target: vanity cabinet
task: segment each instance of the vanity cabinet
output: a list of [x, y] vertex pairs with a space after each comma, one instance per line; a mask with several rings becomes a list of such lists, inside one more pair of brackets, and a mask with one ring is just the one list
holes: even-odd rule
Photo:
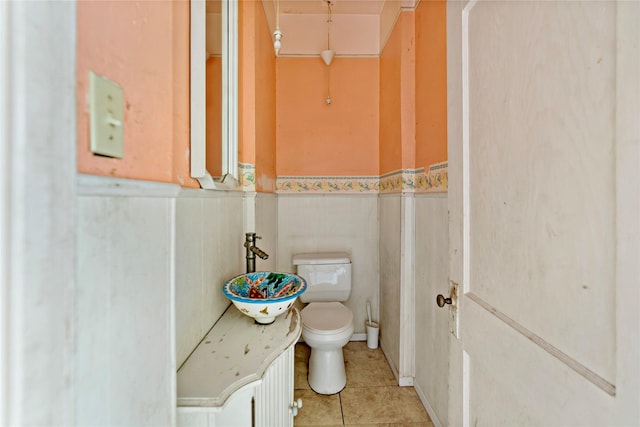
[[294, 347], [301, 333], [302, 325], [300, 314], [295, 308], [280, 316], [271, 325], [259, 325], [232, 306], [230, 307], [180, 368], [177, 375], [177, 425], [181, 427], [254, 427], [293, 426], [293, 417], [296, 412], [294, 401]]
[[285, 426], [292, 427], [294, 414], [292, 412], [292, 407], [294, 400], [294, 346], [291, 346], [268, 368], [263, 377], [262, 383], [255, 388], [254, 400], [255, 404], [255, 427], [261, 427]]

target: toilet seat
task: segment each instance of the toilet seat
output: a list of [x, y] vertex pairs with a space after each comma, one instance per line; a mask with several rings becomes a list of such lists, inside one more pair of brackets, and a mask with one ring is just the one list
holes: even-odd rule
[[301, 312], [303, 323], [303, 328], [312, 333], [324, 335], [338, 334], [352, 327], [353, 323], [353, 314], [351, 310], [338, 302], [314, 302], [307, 305]]

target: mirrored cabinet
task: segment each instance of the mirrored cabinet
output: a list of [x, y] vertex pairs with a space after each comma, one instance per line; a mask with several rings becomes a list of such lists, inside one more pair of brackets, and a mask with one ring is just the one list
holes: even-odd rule
[[238, 2], [225, 0], [191, 0], [191, 20], [190, 51], [191, 85], [190, 89], [191, 109], [191, 121], [190, 162], [191, 176], [199, 181], [201, 188], [213, 190], [217, 189], [228, 190], [238, 187], [238, 11]]

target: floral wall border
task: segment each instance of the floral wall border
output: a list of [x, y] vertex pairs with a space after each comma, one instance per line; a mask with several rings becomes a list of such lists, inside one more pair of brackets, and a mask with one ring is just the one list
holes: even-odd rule
[[406, 169], [394, 171], [383, 175], [380, 178], [380, 193], [414, 192], [419, 188], [420, 183], [424, 181], [421, 177], [425, 175], [424, 168], [419, 168], [417, 169]]
[[321, 177], [282, 176], [277, 178], [276, 183], [276, 193], [379, 193], [379, 179], [377, 176], [349, 177], [323, 176]]
[[239, 179], [240, 185], [242, 191], [251, 192], [256, 191], [256, 180], [255, 175], [256, 169], [255, 165], [250, 164], [246, 163], [238, 163]]
[[428, 171], [425, 175], [425, 181], [424, 188], [426, 192], [448, 192], [448, 162], [446, 161], [430, 165]]
[[[444, 161], [430, 166], [427, 171], [423, 168], [398, 170], [379, 176], [279, 176], [276, 180], [276, 193], [395, 193], [404, 192], [439, 193], [448, 191], [448, 162]], [[242, 191], [256, 191], [255, 165], [239, 163], [239, 168]]]

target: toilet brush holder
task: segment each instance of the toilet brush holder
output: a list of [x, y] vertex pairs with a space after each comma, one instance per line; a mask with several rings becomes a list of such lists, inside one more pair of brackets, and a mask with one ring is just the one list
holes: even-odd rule
[[379, 327], [378, 323], [374, 322], [367, 321], [365, 322], [366, 326], [367, 336], [367, 347], [371, 349], [376, 349], [378, 346]]

